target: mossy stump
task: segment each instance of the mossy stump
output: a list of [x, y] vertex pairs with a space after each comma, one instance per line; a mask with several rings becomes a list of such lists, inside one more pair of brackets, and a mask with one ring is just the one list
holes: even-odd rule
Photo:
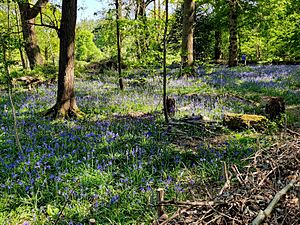
[[267, 119], [265, 116], [248, 114], [242, 114], [226, 113], [224, 116], [223, 121], [224, 125], [231, 129], [243, 129], [247, 128], [264, 129], [266, 126]]

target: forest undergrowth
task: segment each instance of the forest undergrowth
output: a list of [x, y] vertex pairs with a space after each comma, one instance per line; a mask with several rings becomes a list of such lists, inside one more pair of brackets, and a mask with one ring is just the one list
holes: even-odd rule
[[[176, 122], [183, 118], [200, 116], [206, 120], [212, 121], [211, 126], [165, 125], [162, 115], [162, 79], [158, 70], [136, 72], [126, 71], [124, 79], [126, 84], [125, 91], [119, 91], [116, 73], [107, 70], [104, 75], [91, 70], [76, 80], [76, 96], [79, 107], [85, 114], [85, 118], [66, 121], [47, 119], [40, 114], [55, 103], [56, 85], [40, 86], [31, 91], [21, 86], [16, 86], [13, 92], [18, 121], [18, 129], [22, 151], [16, 146], [10, 105], [5, 90], [1, 91], [3, 96], [0, 100], [0, 147], [1, 151], [0, 166], [1, 192], [0, 207], [0, 224], [88, 224], [89, 219], [94, 218], [98, 224], [150, 224], [156, 216], [157, 207], [156, 188], [163, 188], [166, 193], [166, 199], [175, 199], [181, 201], [200, 199], [203, 195], [203, 190], [208, 189], [212, 194], [225, 184], [224, 163], [230, 168], [235, 165], [241, 172], [249, 161], [243, 159], [251, 157], [261, 150], [271, 146], [280, 139], [286, 138], [275, 123], [270, 123], [266, 131], [258, 131], [252, 128], [236, 131], [230, 130], [222, 125], [222, 117], [226, 112], [260, 114], [264, 114], [263, 98], [267, 96], [278, 96], [284, 99], [287, 107], [285, 120], [281, 125], [297, 132], [300, 126], [300, 92], [299, 66], [295, 65], [250, 66], [231, 69], [221, 66], [199, 66], [194, 77], [180, 77], [177, 70], [170, 70], [168, 78], [168, 94], [176, 100], [176, 113], [170, 120]], [[166, 210], [171, 213], [175, 211], [176, 207], [170, 207]]]

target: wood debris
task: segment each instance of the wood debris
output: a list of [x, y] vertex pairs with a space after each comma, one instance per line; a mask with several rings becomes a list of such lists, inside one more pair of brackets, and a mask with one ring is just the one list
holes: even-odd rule
[[178, 202], [174, 200], [162, 201], [161, 205], [175, 205], [183, 208], [182, 212], [179, 210], [166, 221], [163, 222], [164, 225], [195, 224], [193, 225], [210, 224], [251, 224], [255, 225], [264, 224], [276, 225], [283, 224], [300, 224], [300, 205], [299, 201], [300, 195], [300, 137], [294, 132], [294, 140], [281, 144], [276, 143], [268, 149], [263, 149], [259, 151], [253, 156], [247, 159], [249, 163], [243, 170], [239, 169], [234, 165], [224, 165], [224, 171], [227, 177], [226, 183], [230, 184], [220, 190], [218, 195], [211, 198], [207, 196], [206, 200], [193, 202]]

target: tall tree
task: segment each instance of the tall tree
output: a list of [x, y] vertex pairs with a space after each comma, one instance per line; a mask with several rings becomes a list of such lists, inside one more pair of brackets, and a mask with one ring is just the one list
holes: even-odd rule
[[215, 61], [217, 61], [221, 59], [222, 52], [221, 48], [222, 44], [222, 21], [222, 15], [221, 10], [223, 5], [222, 4], [221, 0], [214, 0], [213, 4], [214, 6], [214, 37], [215, 41], [214, 48], [214, 57]]
[[168, 18], [168, 0], [166, 0], [165, 3], [165, 23], [163, 41], [163, 109], [164, 113], [165, 121], [167, 124], [169, 121], [168, 117], [167, 100], [167, 75], [166, 66], [166, 62], [167, 54], [166, 56], [167, 50], [166, 46], [167, 42], [167, 31], [169, 19]]
[[195, 19], [195, 1], [193, 0], [184, 0], [183, 15], [183, 20], [182, 41], [182, 54], [181, 58], [183, 67], [191, 67], [193, 64], [193, 27]]
[[230, 67], [232, 67], [237, 66], [238, 62], [238, 58], [237, 56], [238, 52], [237, 43], [237, 21], [238, 17], [237, 6], [237, 0], [229, 0], [229, 23], [230, 35], [229, 54], [229, 61], [228, 63]]
[[17, 9], [17, 5], [15, 5], [15, 11], [14, 9], [16, 24], [18, 36], [18, 47], [19, 51], [22, 64], [23, 68], [26, 69], [28, 68], [27, 65], [26, 61], [24, 60], [26, 60], [23, 53], [22, 44], [22, 40], [20, 33], [21, 35], [19, 20]]
[[122, 80], [121, 56], [121, 43], [120, 26], [120, 20], [122, 17], [122, 0], [116, 0], [116, 18], [117, 42], [118, 60], [118, 65], [119, 83], [120, 89], [122, 90], [124, 89], [123, 78]]
[[21, 19], [22, 28], [23, 36], [25, 44], [25, 50], [28, 57], [31, 69], [32, 69], [37, 65], [42, 65], [43, 63], [43, 59], [40, 52], [40, 49], [37, 43], [35, 28], [34, 23], [35, 25], [35, 19], [41, 11], [41, 7], [42, 8], [47, 4], [49, 0], [39, 0], [31, 7], [29, 0], [19, 0], [18, 3]]
[[75, 33], [77, 13], [77, 0], [63, 0], [62, 5], [62, 13], [61, 24], [59, 32], [60, 42], [59, 68], [58, 81], [58, 86], [56, 103], [45, 115], [51, 115], [55, 118], [66, 118], [74, 116], [80, 116], [81, 114], [76, 102], [74, 90], [74, 60], [75, 38]]

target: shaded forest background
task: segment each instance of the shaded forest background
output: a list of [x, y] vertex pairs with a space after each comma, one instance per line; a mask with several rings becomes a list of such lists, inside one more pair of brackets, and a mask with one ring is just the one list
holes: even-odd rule
[[[257, 63], [290, 63], [299, 61], [299, 0], [279, 1], [268, 0], [266, 1], [237, 1], [237, 32], [238, 58], [240, 62], [242, 54], [246, 54], [248, 62]], [[164, 2], [156, 1], [121, 2], [122, 15], [119, 20], [122, 43], [122, 56], [123, 64], [129, 67], [149, 66], [156, 67], [161, 65], [162, 55], [162, 36], [164, 25]], [[216, 0], [212, 1], [196, 1], [193, 27], [194, 31], [194, 58], [197, 63], [219, 61], [226, 63], [229, 58], [229, 13], [230, 9], [227, 1]], [[76, 64], [79, 68], [89, 62], [98, 62], [102, 60], [117, 60], [116, 15], [114, 1], [108, 6], [106, 10], [98, 13], [99, 20], [85, 20], [77, 22], [76, 35]], [[43, 7], [41, 13], [36, 13], [35, 23], [40, 25], [35, 25], [37, 52], [40, 52], [39, 58], [31, 67], [35, 64], [58, 65], [59, 47], [59, 41], [57, 33], [60, 21], [61, 13], [60, 6], [50, 2]], [[182, 42], [183, 18], [183, 6], [181, 2], [172, 2], [167, 39], [168, 65], [180, 63]], [[11, 54], [13, 59], [19, 64], [23, 61], [23, 68], [30, 68], [29, 58], [26, 49], [26, 41], [22, 36], [22, 23], [17, 4], [11, 4], [9, 11], [10, 21], [10, 30], [13, 34], [15, 49]], [[1, 24], [2, 33], [6, 33], [8, 8], [4, 3], [1, 7]]]

